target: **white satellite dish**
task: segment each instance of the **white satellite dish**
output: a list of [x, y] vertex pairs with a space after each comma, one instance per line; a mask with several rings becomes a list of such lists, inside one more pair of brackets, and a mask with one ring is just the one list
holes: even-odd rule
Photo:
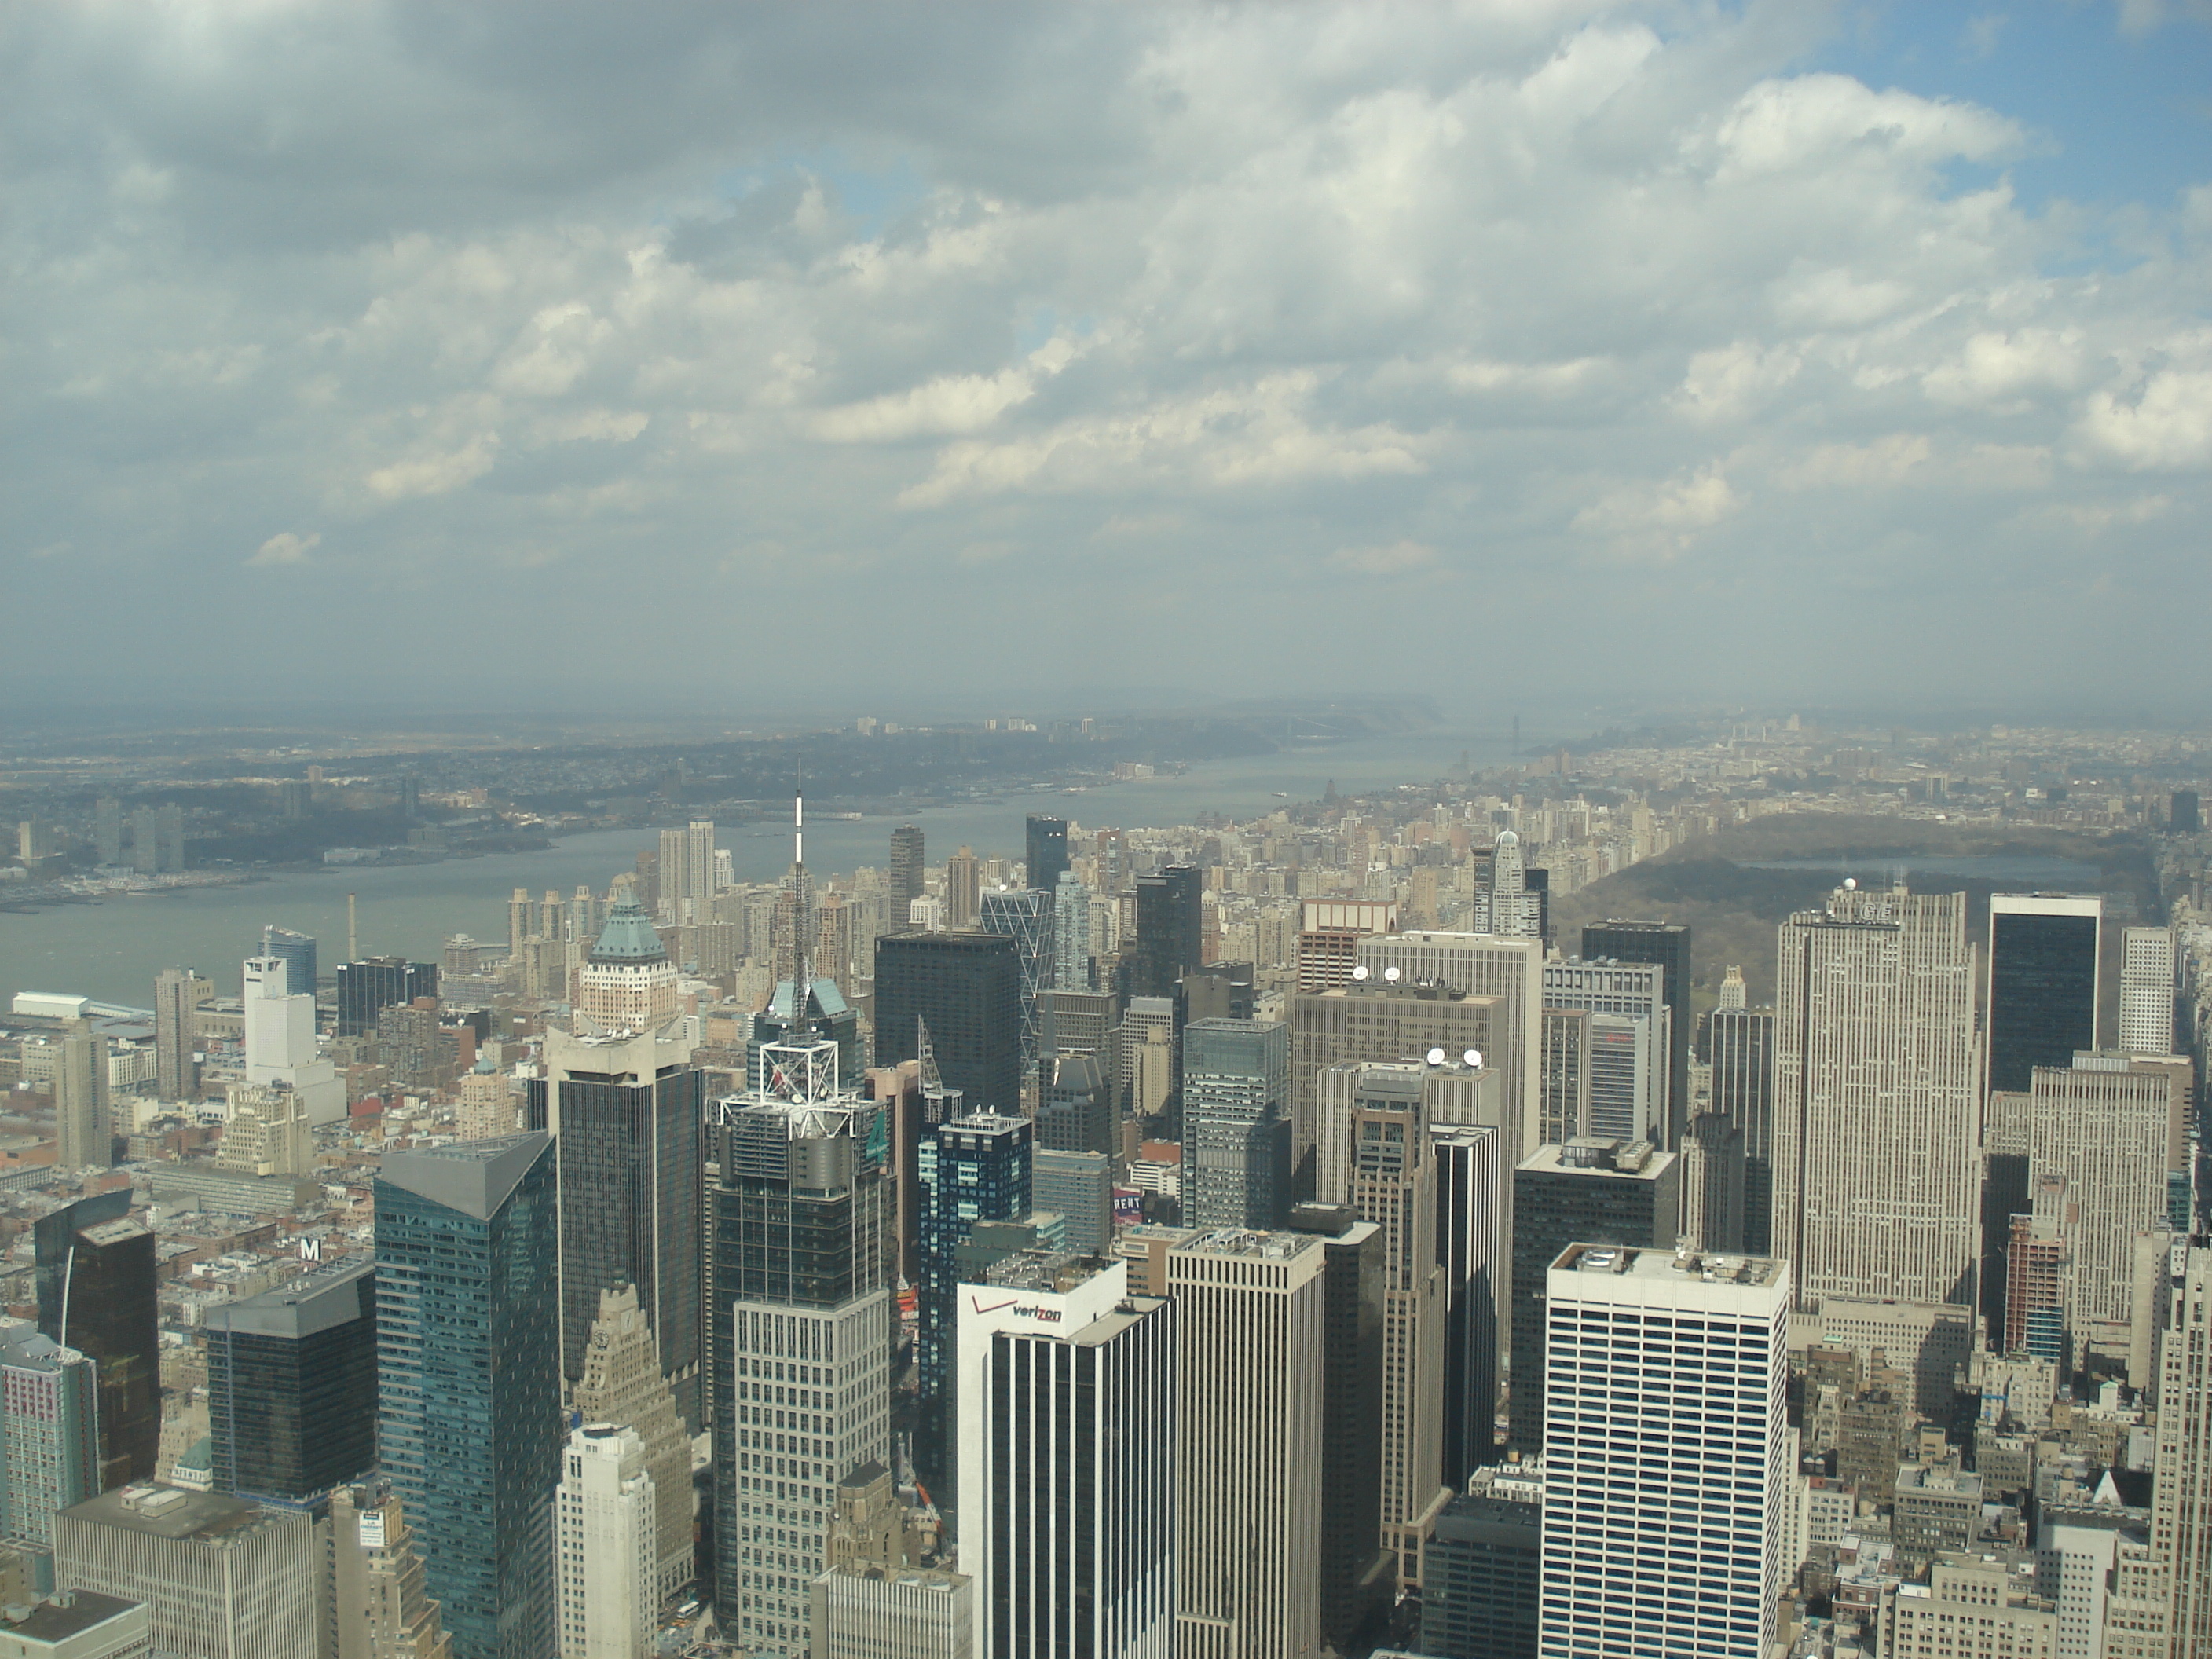
[[1442, 1065], [1445, 1060], [1445, 1052], [1441, 1047], [1432, 1047], [1426, 1054], [1426, 1063], [1431, 1066]]
[[1857, 884], [1855, 878], [1847, 877], [1843, 883], [1844, 890], [1856, 890]]
[[1352, 971], [1352, 977], [1357, 981], [1364, 981], [1370, 975], [1370, 970], [1365, 964], [1355, 965]]
[[1470, 1068], [1480, 1069], [1483, 1063], [1481, 1051], [1469, 1048], [1463, 1054], [1464, 1063]]
[[1399, 967], [1393, 965], [1385, 968], [1383, 975], [1385, 981], [1390, 983], [1395, 983], [1401, 977], [1401, 970]]

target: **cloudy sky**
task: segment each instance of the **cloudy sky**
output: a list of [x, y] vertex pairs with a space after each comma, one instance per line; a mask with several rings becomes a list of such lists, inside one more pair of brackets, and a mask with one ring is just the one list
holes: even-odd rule
[[666, 688], [738, 700], [1085, 696], [1149, 686], [1214, 692], [1424, 689], [1453, 708], [1589, 698], [2123, 706], [2201, 715], [2211, 686], [2212, 21], [2185, 0], [1595, 4], [1571, 0], [1267, 6], [293, 3], [84, 3], [10, 6], [0, 27], [0, 694], [93, 689], [577, 702]]

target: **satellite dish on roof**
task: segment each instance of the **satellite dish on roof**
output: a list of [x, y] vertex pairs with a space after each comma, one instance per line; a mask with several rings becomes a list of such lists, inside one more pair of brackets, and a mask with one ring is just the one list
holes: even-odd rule
[[1364, 981], [1370, 976], [1370, 969], [1365, 964], [1358, 964], [1352, 970], [1352, 977], [1356, 981]]
[[1471, 1068], [1480, 1069], [1483, 1063], [1480, 1050], [1470, 1048], [1464, 1052], [1463, 1058], [1464, 1063]]
[[1401, 978], [1401, 969], [1395, 965], [1390, 965], [1384, 969], [1383, 976], [1386, 982], [1395, 983]]
[[1443, 1064], [1446, 1059], [1445, 1051], [1440, 1047], [1433, 1047], [1428, 1050], [1425, 1057], [1427, 1065], [1435, 1066]]

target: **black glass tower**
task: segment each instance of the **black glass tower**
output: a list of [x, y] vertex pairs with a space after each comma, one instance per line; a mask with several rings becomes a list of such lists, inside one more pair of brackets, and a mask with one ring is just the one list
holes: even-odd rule
[[1136, 878], [1136, 930], [1134, 941], [1123, 951], [1124, 996], [1175, 997], [1184, 971], [1202, 966], [1201, 872], [1194, 866], [1172, 866], [1158, 872]]
[[1065, 819], [1032, 813], [1026, 817], [1026, 881], [1029, 887], [1053, 892], [1060, 875], [1070, 868], [1066, 843], [1067, 824]]
[[890, 927], [895, 933], [909, 929], [911, 902], [924, 895], [925, 836], [919, 826], [902, 825], [891, 833], [888, 873], [889, 898], [890, 906]]
[[[678, 1412], [692, 1433], [703, 1426], [699, 1392], [701, 1194], [702, 1073], [688, 1063], [688, 1047], [659, 1043], [649, 1034], [603, 1043], [548, 1042], [547, 1118], [531, 1126], [550, 1129], [558, 1141], [563, 1378], [571, 1385], [580, 1378], [602, 1291], [633, 1284], [653, 1328], [664, 1375], [675, 1392]], [[655, 1065], [655, 1049], [671, 1050], [665, 1064]]]
[[354, 1256], [317, 1268], [269, 1292], [210, 1310], [205, 1322], [214, 1481], [218, 1491], [242, 1495], [293, 1500], [311, 1498], [364, 1476], [376, 1463], [377, 1366], [374, 1263], [369, 1258]]
[[1691, 1004], [1692, 930], [1687, 925], [1609, 919], [1601, 924], [1586, 925], [1582, 933], [1582, 956], [1584, 961], [1607, 959], [1624, 963], [1659, 964], [1664, 970], [1663, 997], [1670, 1016], [1666, 1146], [1672, 1149], [1681, 1146], [1689, 1113], [1688, 1066], [1693, 1023]]
[[160, 1445], [159, 1320], [156, 1293], [155, 1241], [151, 1230], [130, 1214], [131, 1192], [126, 1188], [77, 1200], [33, 1223], [34, 1275], [40, 1333], [51, 1340], [87, 1355], [96, 1365], [101, 1490], [153, 1478]]
[[1772, 1233], [1773, 1157], [1774, 1014], [1771, 1009], [1717, 1008], [1707, 1017], [1706, 1057], [1711, 1073], [1711, 1111], [1724, 1117], [1744, 1135], [1744, 1251], [1760, 1257], [1771, 1254]]
[[1437, 1519], [1433, 1539], [1425, 1552], [1421, 1620], [1421, 1652], [1458, 1659], [1536, 1659], [1541, 1597], [1540, 1503], [1481, 1494], [1455, 1497]]
[[1018, 947], [1012, 938], [990, 933], [919, 933], [882, 937], [877, 943], [875, 988], [875, 1060], [882, 1066], [919, 1058], [919, 1021], [925, 1021], [944, 1085], [961, 1091], [967, 1109], [1018, 1113], [1021, 1109], [1022, 988]]
[[337, 1036], [371, 1035], [376, 1030], [378, 1013], [384, 1008], [410, 1003], [418, 998], [437, 996], [438, 969], [435, 963], [411, 963], [400, 957], [379, 957], [339, 965], [336, 972], [337, 1003]]
[[1988, 1032], [1988, 1087], [1993, 1091], [2027, 1093], [2035, 1066], [2070, 1066], [2075, 1052], [2095, 1048], [2100, 902], [2095, 896], [1999, 895], [1991, 897]]

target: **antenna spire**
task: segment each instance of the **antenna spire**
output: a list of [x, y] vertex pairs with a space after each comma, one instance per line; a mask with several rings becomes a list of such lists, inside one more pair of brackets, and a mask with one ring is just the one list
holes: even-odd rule
[[793, 870], [793, 991], [792, 1017], [795, 1024], [808, 1018], [811, 988], [811, 955], [812, 925], [811, 883], [803, 862], [803, 763], [797, 774], [794, 789], [794, 856]]

